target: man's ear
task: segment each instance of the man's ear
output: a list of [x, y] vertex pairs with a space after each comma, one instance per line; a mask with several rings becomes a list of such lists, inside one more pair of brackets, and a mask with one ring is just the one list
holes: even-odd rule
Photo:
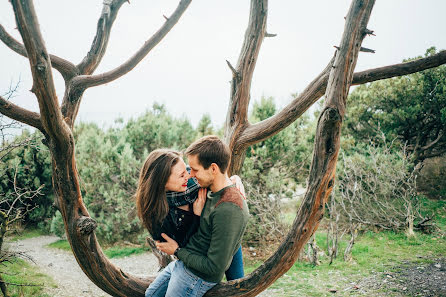
[[215, 174], [220, 172], [219, 166], [215, 163], [211, 163], [210, 167], [211, 166], [212, 173]]

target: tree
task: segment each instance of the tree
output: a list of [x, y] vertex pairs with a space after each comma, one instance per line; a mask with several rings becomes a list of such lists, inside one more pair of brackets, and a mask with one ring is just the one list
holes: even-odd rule
[[[408, 75], [363, 85], [354, 90], [349, 99], [350, 103], [348, 110], [349, 116], [346, 120], [346, 127], [349, 133], [359, 140], [366, 140], [376, 134], [379, 129], [386, 134], [388, 139], [399, 138], [413, 155], [415, 163], [420, 163], [425, 159], [440, 156], [446, 152], [446, 65]], [[431, 48], [426, 51], [425, 58], [436, 54], [435, 48]]]
[[[268, 0], [252, 0], [248, 25], [240, 56], [236, 68], [227, 62], [233, 74], [229, 107], [225, 127], [224, 139], [232, 150], [231, 173], [237, 173], [242, 166], [246, 148], [251, 145], [270, 137], [289, 125], [325, 93], [325, 103], [318, 121], [313, 158], [308, 181], [308, 189], [293, 225], [285, 240], [274, 254], [261, 266], [245, 278], [216, 286], [206, 294], [212, 296], [253, 296], [265, 289], [292, 266], [305, 243], [315, 231], [324, 213], [324, 206], [334, 184], [335, 167], [339, 148], [340, 129], [346, 109], [345, 102], [350, 85], [362, 83], [412, 73], [446, 63], [446, 52], [415, 61], [374, 69], [353, 74], [363, 38], [372, 32], [366, 28], [375, 0], [353, 0], [346, 18], [345, 30], [335, 56], [309, 86], [287, 106], [274, 116], [255, 124], [249, 124], [248, 117], [249, 93], [253, 73], [263, 39], [272, 35], [266, 32]], [[175, 24], [192, 0], [182, 0], [175, 11], [137, 53], [119, 67], [101, 74], [93, 75], [105, 52], [112, 25], [124, 0], [106, 1], [98, 23], [97, 32], [90, 51], [78, 65], [57, 56], [48, 54], [40, 31], [32, 0], [11, 0], [17, 24], [23, 40], [23, 45], [8, 34], [0, 26], [0, 39], [13, 50], [29, 59], [33, 80], [32, 92], [36, 95], [41, 113], [31, 112], [0, 98], [0, 111], [5, 115], [39, 129], [44, 135], [51, 154], [56, 207], [60, 210], [74, 255], [82, 269], [93, 282], [109, 294], [116, 296], [142, 296], [150, 281], [129, 275], [111, 264], [102, 252], [95, 235], [96, 222], [90, 218], [82, 199], [74, 154], [74, 140], [72, 131], [83, 93], [88, 88], [104, 84], [122, 76], [135, 67]], [[59, 71], [65, 80], [66, 90], [60, 107], [56, 96], [51, 67]]]

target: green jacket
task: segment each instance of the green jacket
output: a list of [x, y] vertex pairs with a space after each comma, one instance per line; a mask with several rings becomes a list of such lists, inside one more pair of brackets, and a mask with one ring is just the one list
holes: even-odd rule
[[179, 259], [183, 261], [187, 268], [195, 274], [206, 281], [211, 282], [219, 282], [222, 280], [224, 273], [229, 267], [233, 257], [240, 245], [242, 237], [248, 221], [249, 214], [246, 201], [235, 186], [231, 185], [215, 193], [209, 192], [200, 219], [200, 225], [198, 230], [190, 239], [188, 244], [177, 253]]

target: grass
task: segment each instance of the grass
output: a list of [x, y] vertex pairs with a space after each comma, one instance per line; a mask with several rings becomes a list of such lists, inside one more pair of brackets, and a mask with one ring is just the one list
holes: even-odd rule
[[[350, 289], [361, 280], [374, 274], [389, 271], [395, 271], [406, 261], [413, 263], [429, 263], [440, 257], [446, 257], [446, 239], [444, 235], [446, 228], [446, 201], [433, 200], [421, 199], [426, 214], [434, 214], [435, 223], [443, 233], [426, 234], [418, 233], [413, 237], [408, 237], [403, 233], [396, 233], [387, 231], [379, 232], [367, 232], [358, 236], [352, 251], [352, 261], [346, 263], [343, 259], [343, 253], [350, 238], [345, 235], [339, 246], [339, 256], [330, 266], [327, 254], [318, 256], [322, 264], [315, 267], [306, 262], [296, 262], [289, 271], [276, 281], [270, 288], [274, 290], [274, 296], [333, 296], [329, 289], [337, 289], [336, 296], [356, 296], [361, 295]], [[249, 273], [263, 263], [261, 259], [249, 257], [249, 252], [245, 250], [245, 272]], [[327, 235], [324, 230], [319, 229], [316, 233], [316, 243], [326, 254], [326, 243]], [[377, 292], [383, 296], [402, 296], [390, 289], [385, 292]], [[295, 213], [284, 215], [284, 221], [289, 224], [294, 220]]]
[[[278, 296], [333, 296], [329, 289], [338, 289], [337, 296], [350, 296], [350, 292], [343, 290], [353, 287], [359, 280], [376, 272], [390, 271], [404, 261], [417, 262], [428, 262], [435, 258], [446, 255], [446, 239], [430, 235], [417, 234], [414, 238], [408, 238], [403, 234], [396, 234], [392, 232], [382, 232], [378, 233], [368, 232], [358, 237], [352, 251], [352, 262], [345, 262], [342, 258], [343, 252], [347, 244], [345, 240], [341, 242], [339, 255], [330, 266], [328, 256], [320, 256], [322, 264], [314, 267], [310, 264], [305, 262], [296, 262], [289, 271], [276, 281], [271, 287]], [[262, 263], [260, 260], [245, 259], [245, 269], [248, 274]], [[316, 232], [316, 241], [320, 248], [325, 248], [326, 233], [322, 232]]]
[[38, 229], [32, 228], [21, 231], [14, 231], [13, 233], [9, 233], [7, 236], [6, 240], [12, 242], [26, 239], [40, 236], [44, 235], [44, 232]]
[[[118, 245], [116, 246], [111, 247], [104, 249], [104, 251], [105, 255], [109, 258], [121, 258], [132, 255], [140, 254], [146, 252], [147, 252], [147, 248], [131, 246]], [[47, 246], [51, 248], [55, 248], [64, 250], [72, 252], [71, 251], [71, 247], [68, 242], [67, 240], [59, 240], [57, 241], [52, 243], [48, 245]]]
[[9, 297], [29, 296], [38, 297], [49, 297], [49, 295], [43, 292], [45, 287], [51, 286], [56, 287], [54, 281], [48, 276], [39, 272], [38, 268], [34, 265], [32, 265], [21, 259], [15, 258], [12, 262], [0, 267], [4, 281], [7, 283], [20, 284], [25, 286], [8, 285]]

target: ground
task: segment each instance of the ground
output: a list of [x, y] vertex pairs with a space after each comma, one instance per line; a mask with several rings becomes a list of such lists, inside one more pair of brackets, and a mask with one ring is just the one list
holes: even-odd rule
[[[39, 236], [10, 243], [9, 248], [13, 250], [25, 251], [31, 257], [42, 272], [52, 277], [58, 287], [46, 286], [45, 291], [49, 296], [66, 297], [70, 297], [111, 296], [104, 292], [91, 282], [83, 272], [77, 263], [72, 253], [63, 250], [46, 247], [47, 245], [60, 239], [59, 237], [53, 236]], [[154, 275], [157, 271], [158, 267], [157, 260], [151, 253], [146, 253], [135, 255], [128, 257], [111, 259], [111, 261], [119, 267], [125, 272], [130, 272], [134, 275]]]
[[425, 259], [428, 263], [419, 263], [407, 262], [395, 267], [391, 271], [381, 274], [373, 275], [372, 277], [364, 279], [359, 285], [359, 287], [363, 286], [366, 290], [373, 291], [389, 291], [394, 293], [394, 296], [412, 296], [435, 297], [446, 296], [446, 258], [439, 258], [437, 259]]
[[[446, 296], [446, 258], [442, 257], [438, 258], [419, 256], [419, 261], [402, 262], [398, 265], [387, 267], [386, 271], [374, 272], [358, 281], [346, 282], [344, 278], [350, 278], [339, 271], [333, 270], [331, 274], [334, 279], [338, 279], [339, 283], [348, 284], [335, 288], [326, 288], [326, 294], [334, 296], [396, 296], [400, 297], [405, 296]], [[84, 274], [76, 262], [71, 252], [47, 247], [48, 244], [59, 239], [55, 236], [39, 236], [10, 243], [9, 248], [15, 250], [26, 251], [33, 259], [42, 272], [52, 277], [56, 285], [46, 286], [45, 291], [49, 296], [66, 297], [72, 297], [109, 296], [93, 284]], [[111, 261], [127, 272], [137, 275], [155, 275], [157, 270], [157, 260], [151, 253], [144, 253], [123, 258], [111, 259]], [[284, 296], [306, 296], [306, 290], [297, 289], [291, 293], [280, 288], [275, 287], [264, 292], [260, 295], [265, 297]], [[308, 281], [309, 286], [313, 280], [317, 282], [317, 275], [313, 275]], [[317, 294], [311, 296], [326, 296]], [[286, 274], [281, 278], [287, 278]], [[319, 282], [319, 286], [325, 285]]]

